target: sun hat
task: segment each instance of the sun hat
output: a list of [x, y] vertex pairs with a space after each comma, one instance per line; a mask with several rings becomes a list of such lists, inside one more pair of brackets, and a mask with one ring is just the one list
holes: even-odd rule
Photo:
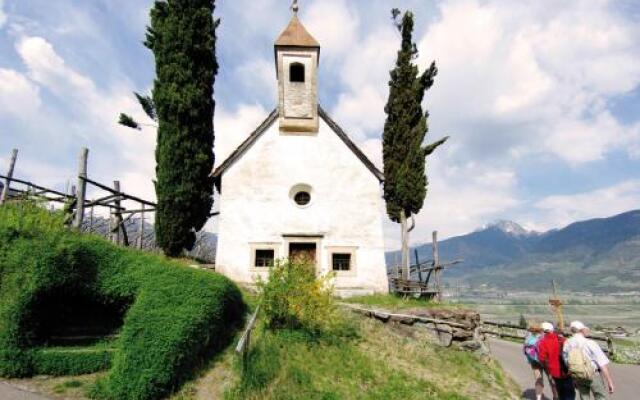
[[543, 322], [541, 325], [542, 330], [545, 332], [552, 332], [554, 331], [554, 327], [551, 323], [547, 322]]
[[539, 322], [535, 321], [530, 321], [527, 330], [530, 332], [534, 333], [538, 333], [542, 332], [542, 330]]
[[572, 321], [570, 325], [571, 330], [574, 331], [578, 332], [583, 330], [587, 328], [581, 321]]

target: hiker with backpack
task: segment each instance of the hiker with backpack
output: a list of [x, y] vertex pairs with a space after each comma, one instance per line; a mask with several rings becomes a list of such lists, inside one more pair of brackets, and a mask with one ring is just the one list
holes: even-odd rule
[[554, 400], [575, 400], [575, 388], [571, 377], [562, 359], [562, 351], [565, 340], [564, 336], [557, 334], [552, 324], [548, 322], [544, 322], [540, 325], [544, 333], [538, 344], [538, 358], [540, 363], [548, 374], [554, 381], [555, 387], [552, 385]]
[[[539, 324], [534, 323], [529, 326], [527, 334], [526, 333], [523, 349], [523, 351], [530, 366], [533, 372], [535, 383], [535, 390], [536, 400], [541, 400], [543, 395], [544, 387], [544, 369], [539, 360], [538, 347], [538, 343], [542, 336], [543, 332]], [[549, 378], [550, 385], [553, 387], [553, 381]]]
[[614, 386], [610, 372], [608, 368], [609, 360], [604, 353], [598, 344], [592, 340], [585, 338], [588, 334], [588, 329], [581, 321], [574, 321], [570, 324], [570, 328], [573, 335], [565, 343], [563, 347], [563, 358], [570, 374], [579, 393], [581, 400], [588, 400], [592, 393], [595, 400], [607, 400], [607, 392], [603, 384], [603, 379], [606, 383], [609, 394], [614, 393]]

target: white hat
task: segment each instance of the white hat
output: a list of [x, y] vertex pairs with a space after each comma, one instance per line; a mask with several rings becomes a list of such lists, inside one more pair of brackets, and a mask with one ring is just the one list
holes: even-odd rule
[[587, 328], [582, 322], [578, 321], [573, 321], [572, 323], [571, 321], [570, 327], [572, 330], [578, 332], [583, 330]]
[[554, 327], [551, 323], [547, 322], [543, 322], [541, 325], [542, 330], [545, 332], [552, 332], [554, 331]]

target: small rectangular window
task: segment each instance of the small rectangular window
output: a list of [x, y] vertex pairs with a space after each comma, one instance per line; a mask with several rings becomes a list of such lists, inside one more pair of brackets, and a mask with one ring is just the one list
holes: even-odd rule
[[269, 267], [273, 266], [274, 262], [274, 256], [275, 254], [273, 249], [263, 249], [261, 250], [255, 250], [255, 267]]
[[351, 268], [351, 253], [332, 253], [332, 269], [335, 271], [349, 271]]

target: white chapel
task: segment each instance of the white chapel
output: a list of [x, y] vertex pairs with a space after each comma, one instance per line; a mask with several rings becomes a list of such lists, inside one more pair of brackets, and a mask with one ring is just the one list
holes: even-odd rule
[[335, 273], [335, 286], [338, 295], [344, 296], [388, 292], [388, 284], [385, 264], [382, 221], [384, 210], [381, 188], [383, 175], [318, 103], [318, 73], [320, 46], [300, 22], [295, 4], [292, 19], [275, 42], [276, 77], [278, 81], [278, 105], [231, 155], [211, 172], [220, 197], [216, 270], [238, 282], [251, 285], [259, 275], [266, 277], [269, 267], [276, 259], [306, 257], [314, 262], [318, 274]]

